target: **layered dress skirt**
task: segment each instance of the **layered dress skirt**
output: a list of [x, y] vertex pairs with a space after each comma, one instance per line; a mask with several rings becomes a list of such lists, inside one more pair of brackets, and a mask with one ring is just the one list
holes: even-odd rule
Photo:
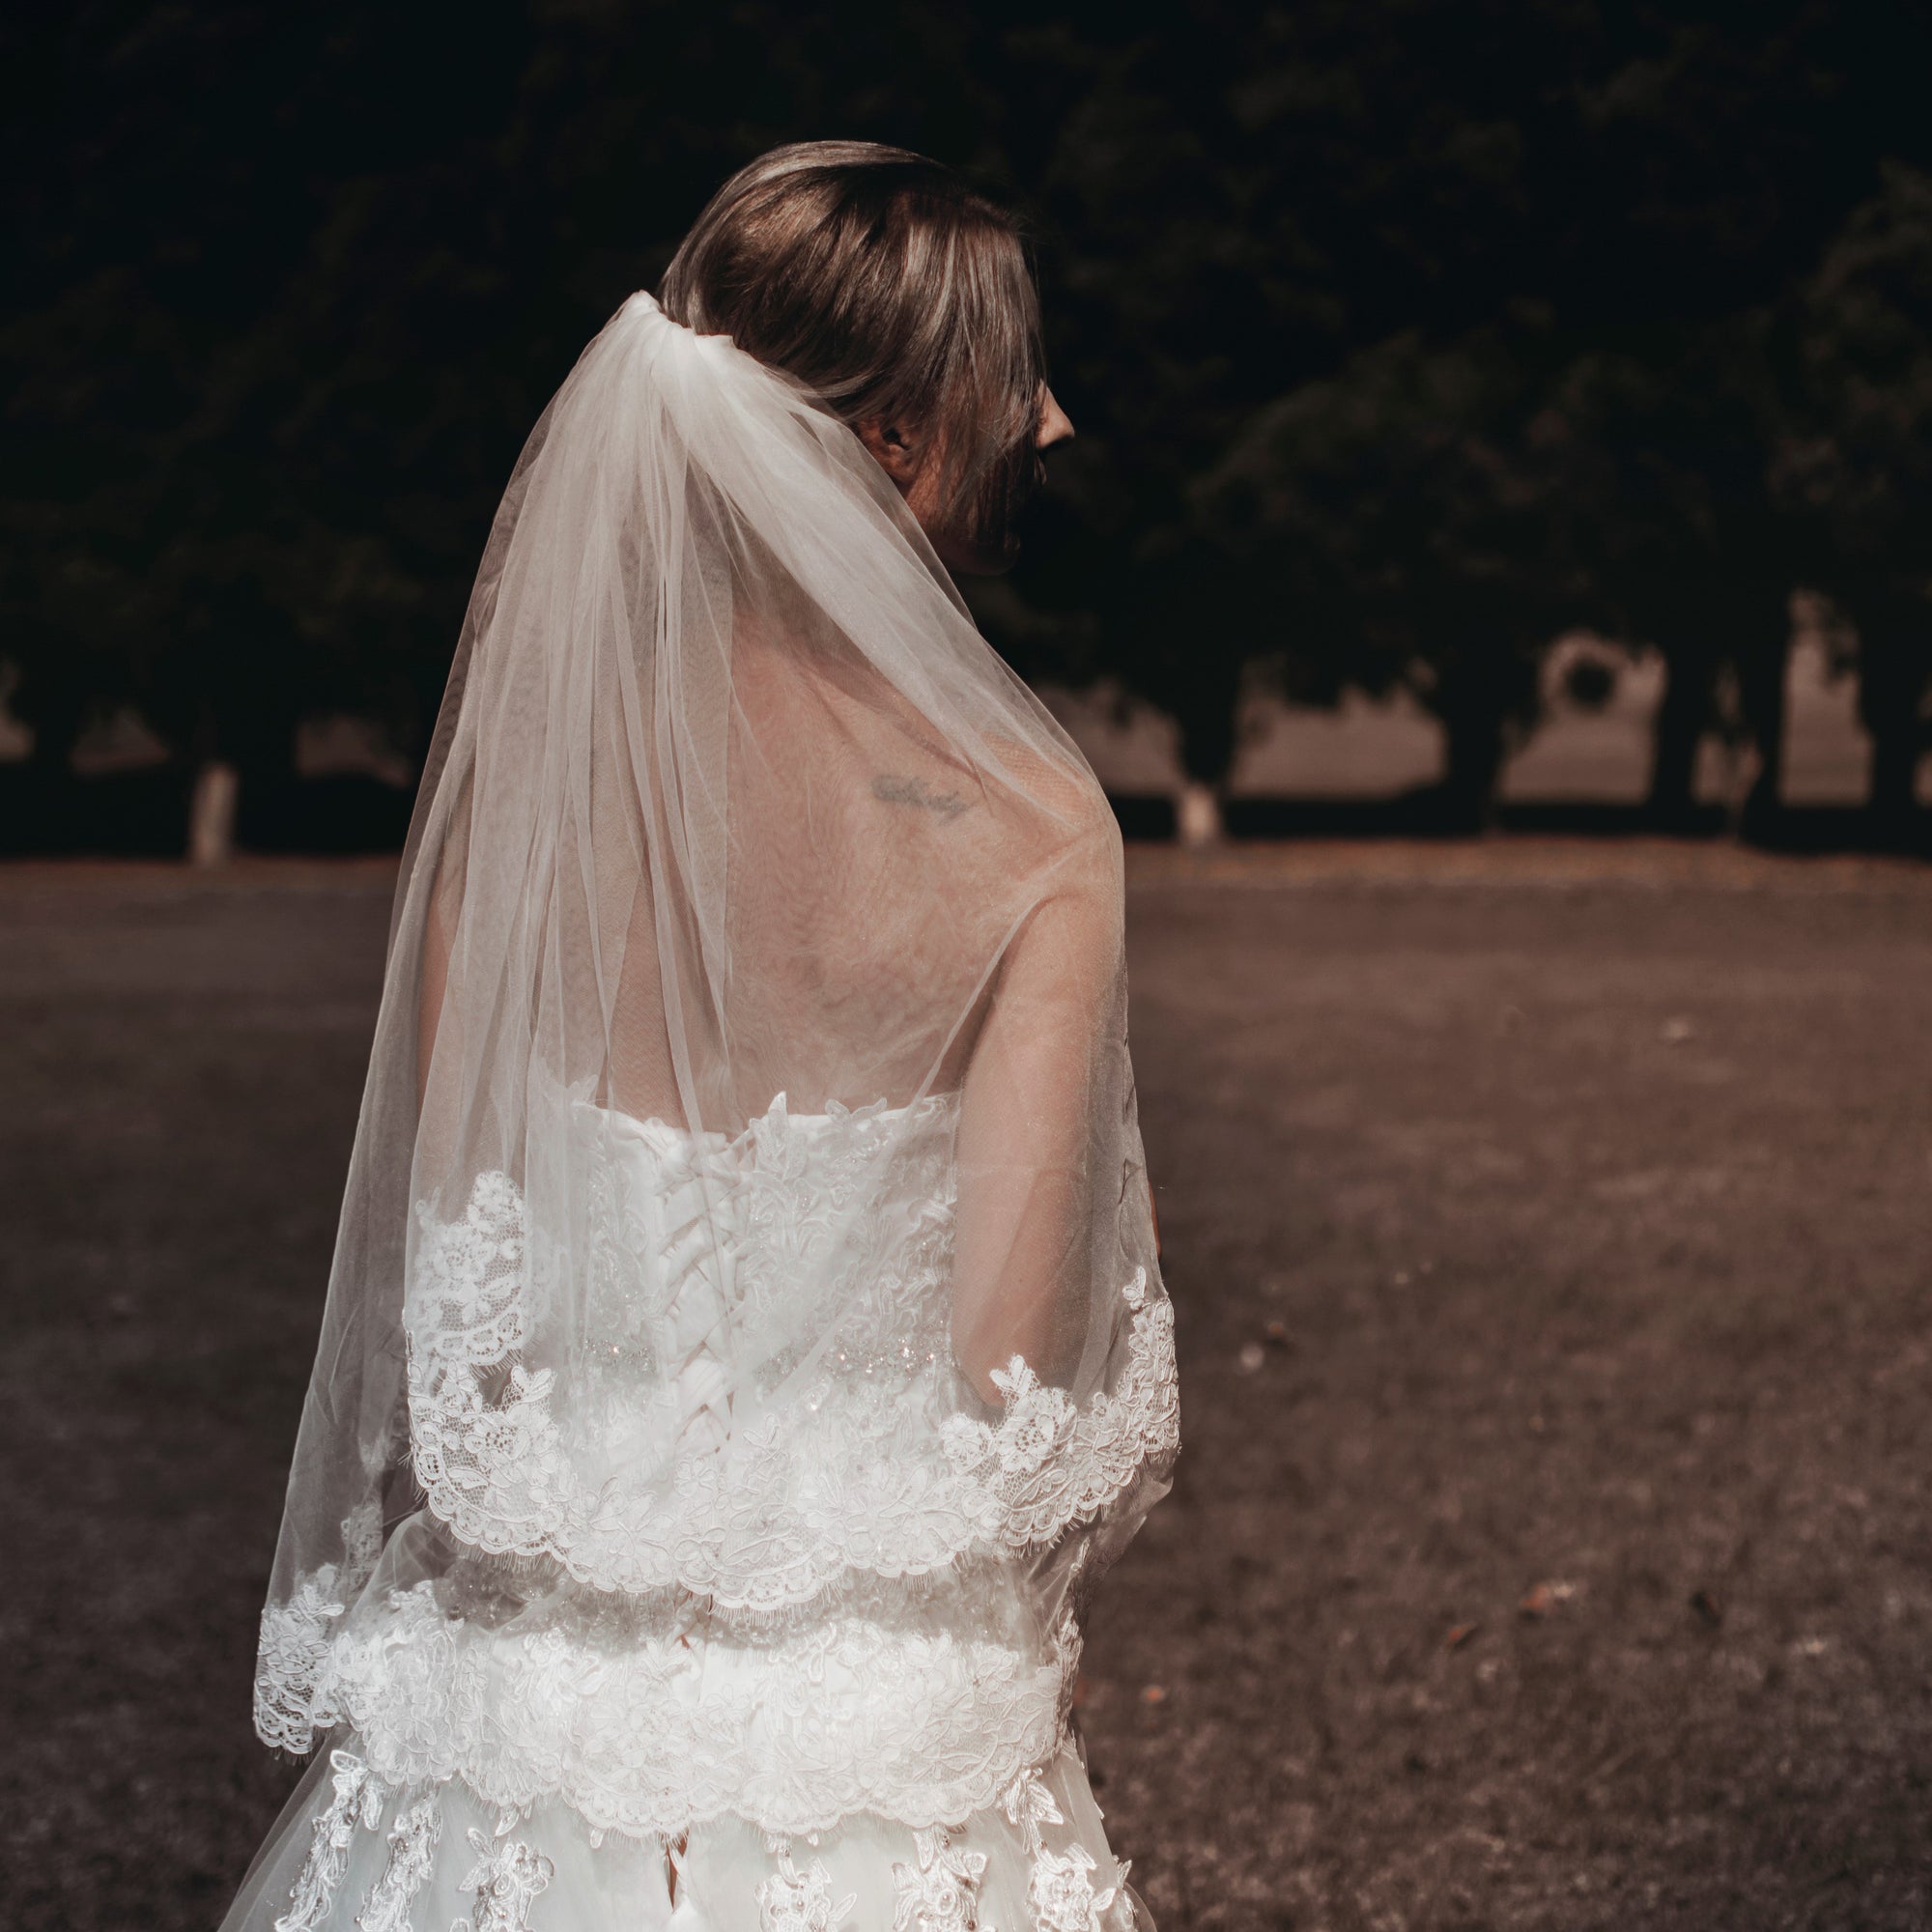
[[[407, 1297], [410, 1451], [420, 1501], [399, 1524], [344, 1524], [347, 1552], [265, 1616], [256, 1722], [269, 1742], [316, 1755], [233, 1903], [224, 1932], [1127, 1932], [1143, 1915], [1107, 1840], [1070, 1721], [1082, 1600], [1107, 1554], [1110, 1523], [1132, 1524], [1163, 1484], [1178, 1435], [1170, 1307], [1141, 1268], [1122, 1281], [1106, 1384], [1080, 1405], [1015, 1357], [998, 1377], [1003, 1404], [980, 1404], [952, 1362], [948, 1328], [955, 1101], [793, 1116], [781, 1098], [740, 1136], [696, 1135], [582, 1103], [572, 1118], [595, 1223], [611, 1232], [577, 1341], [602, 1379], [578, 1375], [570, 1404], [526, 1350], [545, 1287], [541, 1240], [515, 1183], [485, 1174], [460, 1218], [425, 1220]], [[786, 1365], [781, 1396], [748, 1418], [723, 1350], [736, 1310], [803, 1263], [858, 1177], [868, 1229], [848, 1251], [846, 1309], [814, 1360]], [[648, 1394], [626, 1366], [649, 1356]]]

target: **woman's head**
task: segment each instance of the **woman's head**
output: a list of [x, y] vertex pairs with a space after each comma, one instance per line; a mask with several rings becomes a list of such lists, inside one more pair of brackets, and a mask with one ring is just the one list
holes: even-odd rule
[[777, 149], [743, 168], [714, 196], [679, 248], [664, 278], [663, 304], [668, 315], [701, 333], [727, 333], [744, 351], [798, 379], [853, 427], [895, 480], [946, 563], [962, 571], [1001, 569], [1016, 552], [1016, 513], [1039, 472], [1039, 449], [1072, 433], [1046, 387], [1037, 293], [1014, 218], [943, 165], [902, 150], [864, 142], [814, 142]]

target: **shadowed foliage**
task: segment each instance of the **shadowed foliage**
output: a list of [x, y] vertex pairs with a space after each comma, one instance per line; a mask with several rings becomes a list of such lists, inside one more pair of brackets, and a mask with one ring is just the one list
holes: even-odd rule
[[[1922, 206], [1932, 135], [1918, 100], [1932, 29], [1914, 9], [1861, 15], [1812, 0], [1754, 8], [1442, 0], [1159, 10], [735, 5], [694, 12], [551, 0], [466, 9], [464, 23], [356, 0], [327, 9], [90, 3], [0, 25], [0, 58], [26, 81], [2, 139], [13, 306], [0, 333], [0, 382], [14, 460], [0, 488], [0, 648], [36, 756], [4, 783], [62, 818], [71, 749], [89, 720], [132, 704], [186, 767], [218, 755], [242, 771], [243, 834], [270, 844], [311, 836], [318, 810], [292, 775], [296, 723], [339, 711], [370, 719], [406, 757], [421, 743], [492, 504], [524, 435], [582, 344], [630, 289], [652, 283], [707, 191], [737, 162], [780, 140], [838, 132], [897, 140], [949, 157], [1030, 210], [1042, 266], [1056, 384], [1081, 430], [1041, 504], [1019, 575], [978, 598], [983, 622], [1025, 672], [1079, 681], [1108, 672], [1175, 715], [1194, 778], [1226, 774], [1239, 693], [1257, 672], [1304, 701], [1405, 682], [1442, 716], [1449, 744], [1446, 817], [1481, 820], [1503, 748], [1534, 725], [1535, 657], [1574, 624], [1662, 647], [1671, 668], [1651, 803], [1675, 821], [1720, 678], [1766, 754], [1753, 812], [1770, 810], [1789, 595], [1828, 591], [1846, 617], [1884, 810], [1900, 823], [1923, 741], [1924, 597], [1908, 553], [1932, 505], [1932, 442], [1913, 373], [1932, 359], [1932, 229]], [[364, 813], [379, 838], [403, 807]]]

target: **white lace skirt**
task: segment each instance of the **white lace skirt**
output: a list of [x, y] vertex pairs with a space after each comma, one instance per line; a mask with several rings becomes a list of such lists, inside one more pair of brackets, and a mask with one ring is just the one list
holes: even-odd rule
[[777, 1837], [734, 1816], [693, 1826], [680, 1846], [591, 1830], [574, 1810], [554, 1802], [522, 1813], [498, 1814], [457, 1778], [416, 1788], [391, 1786], [371, 1770], [351, 1731], [320, 1752], [264, 1845], [222, 1926], [225, 1932], [1152, 1932], [1149, 1919], [1109, 1849], [1084, 1769], [1070, 1748], [1017, 1780], [999, 1804], [945, 1829], [918, 1830], [865, 1814], [806, 1837]]

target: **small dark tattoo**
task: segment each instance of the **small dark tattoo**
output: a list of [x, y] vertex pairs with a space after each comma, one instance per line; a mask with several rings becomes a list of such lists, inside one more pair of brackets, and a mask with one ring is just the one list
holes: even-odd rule
[[972, 809], [972, 802], [955, 792], [934, 793], [923, 779], [914, 776], [879, 775], [871, 780], [872, 796], [883, 802], [917, 806], [932, 811], [943, 818], [952, 819]]

